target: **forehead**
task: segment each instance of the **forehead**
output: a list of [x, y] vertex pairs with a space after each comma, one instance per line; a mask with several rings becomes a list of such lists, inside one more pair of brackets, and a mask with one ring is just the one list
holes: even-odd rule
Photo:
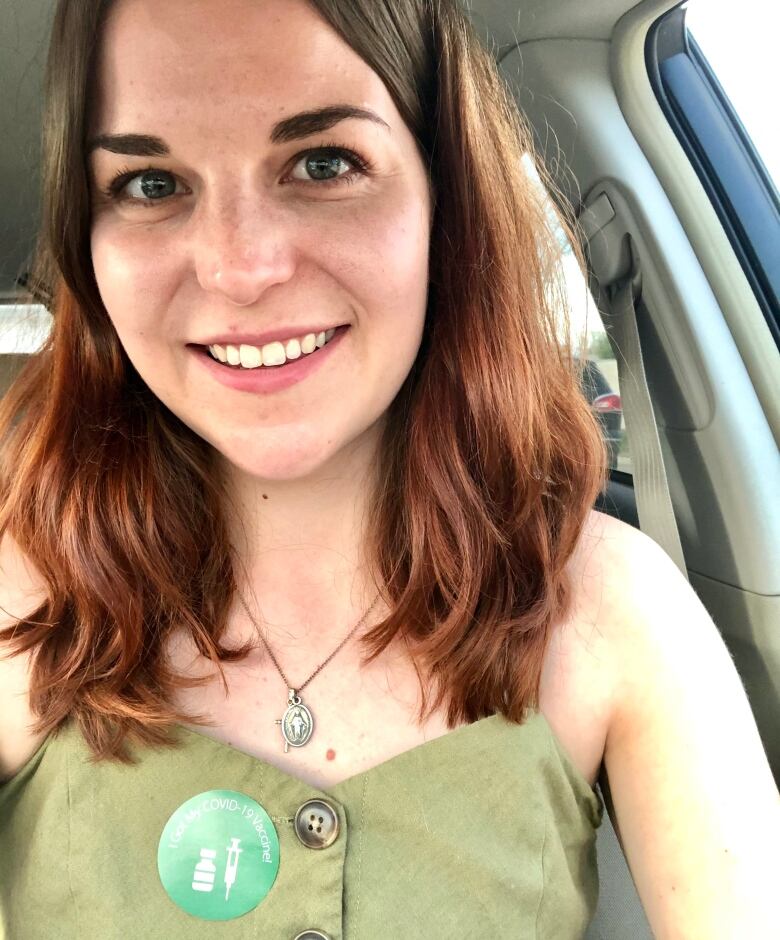
[[397, 116], [388, 92], [379, 77], [304, 0], [137, 0], [115, 0], [103, 29], [96, 67], [97, 92], [94, 119], [106, 131], [131, 121], [148, 125], [156, 116], [169, 120], [198, 116], [200, 124], [225, 116], [234, 119], [244, 116], [255, 124], [265, 116], [272, 122], [285, 112], [336, 101], [368, 106], [381, 111], [389, 124]]

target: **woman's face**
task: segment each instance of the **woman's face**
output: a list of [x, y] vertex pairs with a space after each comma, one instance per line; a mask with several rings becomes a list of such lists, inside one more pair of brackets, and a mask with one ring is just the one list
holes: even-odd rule
[[[97, 72], [98, 95], [90, 122], [89, 166], [93, 190], [92, 257], [100, 295], [131, 362], [159, 400], [238, 468], [268, 480], [300, 478], [369, 437], [410, 371], [420, 345], [426, 308], [431, 204], [426, 170], [415, 143], [380, 79], [303, 0], [119, 0], [113, 6], [103, 34]], [[333, 339], [318, 348], [316, 335], [334, 329]], [[241, 366], [218, 363], [207, 350], [215, 353]]]

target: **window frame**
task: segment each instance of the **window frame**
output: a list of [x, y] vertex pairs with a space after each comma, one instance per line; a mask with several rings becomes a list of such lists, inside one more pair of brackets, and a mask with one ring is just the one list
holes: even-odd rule
[[669, 124], [688, 158], [712, 204], [760, 307], [776, 345], [780, 350], [780, 199], [777, 188], [739, 117], [685, 21], [686, 7], [678, 5], [658, 19], [649, 30], [645, 46], [645, 58], [651, 86]]

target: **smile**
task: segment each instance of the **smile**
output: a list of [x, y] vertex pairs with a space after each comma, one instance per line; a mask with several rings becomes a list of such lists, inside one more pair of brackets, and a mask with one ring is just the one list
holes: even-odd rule
[[[221, 385], [234, 391], [251, 394], [268, 394], [281, 392], [292, 387], [322, 371], [327, 373], [329, 360], [338, 355], [351, 331], [351, 326], [346, 324], [321, 333], [310, 334], [260, 346], [248, 344], [188, 344], [188, 351], [196, 363], [214, 380]], [[266, 348], [280, 346], [284, 353], [282, 357], [276, 356], [277, 364], [263, 365], [262, 361]], [[293, 357], [287, 358], [287, 348], [292, 344]], [[273, 348], [268, 362], [274, 363]], [[296, 357], [296, 342], [301, 351]], [[233, 362], [228, 361], [228, 352]], [[224, 357], [223, 362], [216, 354]]]
[[265, 367], [282, 366], [288, 361], [307, 356], [326, 345], [337, 332], [336, 328], [317, 333], [311, 333], [281, 341], [275, 341], [259, 347], [245, 344], [237, 345], [211, 345], [206, 348], [213, 359], [225, 365], [243, 369], [254, 369]]

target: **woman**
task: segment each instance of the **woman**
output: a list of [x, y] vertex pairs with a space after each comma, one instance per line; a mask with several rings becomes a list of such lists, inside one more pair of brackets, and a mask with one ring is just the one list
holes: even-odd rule
[[0, 736], [3, 912], [13, 936], [200, 937], [219, 919], [234, 937], [580, 937], [597, 900], [594, 839], [604, 809], [593, 784], [605, 765], [627, 856], [658, 936], [766, 936], [769, 929], [767, 821], [775, 818], [775, 790], [741, 684], [712, 622], [674, 565], [646, 537], [590, 509], [604, 479], [604, 448], [558, 333], [550, 275], [555, 243], [518, 158], [529, 143], [488, 57], [449, 1], [211, 0], [60, 2], [50, 52], [44, 144], [45, 234], [40, 283], [52, 292], [53, 336], [3, 401], [2, 496], [3, 730]]

